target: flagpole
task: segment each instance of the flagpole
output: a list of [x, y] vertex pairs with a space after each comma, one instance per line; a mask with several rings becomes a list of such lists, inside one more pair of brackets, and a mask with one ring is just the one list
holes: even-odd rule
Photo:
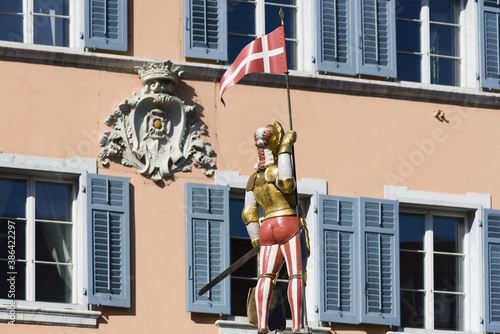
[[[302, 254], [302, 237], [300, 233], [300, 216], [299, 207], [298, 188], [296, 188], [295, 195], [296, 206], [297, 222], [297, 233], [299, 237], [299, 260], [301, 271], [301, 278], [302, 302], [304, 322], [304, 328], [307, 333], [311, 333], [308, 323], [307, 309], [306, 304], [305, 281], [305, 272], [303, 264]], [[285, 74], [287, 94], [290, 131], [293, 131], [293, 126], [291, 104], [290, 92], [289, 85], [289, 73], [287, 67], [287, 72], [283, 73]], [[291, 150], [293, 173], [297, 186], [298, 186], [295, 157], [294, 146], [292, 144]], [[284, 26], [284, 13], [281, 7], [279, 13], [281, 21], [281, 25]]]

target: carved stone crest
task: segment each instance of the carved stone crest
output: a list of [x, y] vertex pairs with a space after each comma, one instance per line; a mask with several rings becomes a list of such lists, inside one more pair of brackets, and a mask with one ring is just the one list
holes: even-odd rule
[[120, 159], [123, 165], [135, 167], [141, 174], [150, 176], [155, 182], [178, 171], [191, 171], [191, 163], [202, 169], [207, 176], [212, 175], [214, 171], [215, 165], [211, 157], [215, 152], [209, 143], [200, 139], [201, 134], [206, 134], [206, 126], [198, 118], [194, 106], [185, 105], [183, 101], [176, 96], [174, 89], [182, 72], [169, 61], [158, 63], [150, 63], [138, 68], [138, 73], [144, 86], [140, 94], [136, 93], [134, 98], [123, 101], [108, 118], [105, 124], [113, 128], [113, 130], [104, 132], [99, 140], [102, 150], [99, 154], [100, 160], [103, 165], [109, 164], [109, 159]]

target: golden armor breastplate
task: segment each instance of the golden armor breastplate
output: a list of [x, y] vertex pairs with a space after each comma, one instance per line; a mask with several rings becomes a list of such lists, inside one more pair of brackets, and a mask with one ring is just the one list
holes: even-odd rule
[[[254, 192], [257, 203], [261, 206], [265, 214], [264, 219], [266, 219], [281, 216], [296, 215], [296, 203], [295, 196], [293, 192], [286, 194], [276, 187], [276, 179], [278, 175], [278, 167], [274, 165], [269, 167], [265, 171], [256, 173], [250, 178], [254, 180], [249, 180], [249, 184]], [[251, 186], [250, 183], [254, 183]]]

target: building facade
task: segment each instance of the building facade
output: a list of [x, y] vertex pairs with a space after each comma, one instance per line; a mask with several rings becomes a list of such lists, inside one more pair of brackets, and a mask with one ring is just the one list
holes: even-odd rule
[[[122, 333], [178, 331], [188, 333], [249, 333], [257, 331], [246, 319], [247, 293], [257, 280], [257, 261], [253, 259], [202, 297], [197, 295], [199, 289], [252, 247], [241, 219], [246, 184], [258, 159], [253, 137], [256, 129], [276, 121], [296, 131], [295, 157], [299, 199], [308, 224], [311, 246], [307, 269], [306, 314], [312, 333], [436, 333], [443, 332], [492, 333], [500, 331], [500, 176], [500, 133], [495, 126], [500, 123], [500, 2], [493, 0], [192, 0], [174, 1], [138, 0], [0, 0], [0, 90], [3, 103], [0, 119], [0, 327], [1, 333]], [[259, 73], [248, 75], [224, 94], [225, 106], [219, 98], [219, 81], [240, 50], [248, 43], [280, 26], [279, 8], [284, 14], [292, 121], [289, 116], [285, 75]], [[286, 298], [287, 273], [282, 272], [275, 287]]]

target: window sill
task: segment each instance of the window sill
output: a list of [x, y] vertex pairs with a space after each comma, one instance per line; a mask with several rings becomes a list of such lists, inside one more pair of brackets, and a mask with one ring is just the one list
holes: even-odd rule
[[102, 313], [99, 311], [92, 311], [74, 308], [75, 309], [62, 309], [31, 306], [23, 306], [15, 304], [15, 308], [5, 305], [0, 305], [0, 322], [8, 322], [14, 325], [17, 323], [28, 323], [52, 325], [62, 325], [80, 327], [97, 327], [97, 320]]
[[[310, 72], [290, 71], [290, 88], [295, 89], [340, 94], [380, 97], [425, 102], [451, 104], [469, 107], [490, 108], [500, 108], [500, 94], [482, 91], [471, 88], [444, 86], [407, 82], [394, 82], [327, 75]], [[0, 41], [0, 60], [38, 63], [61, 66], [68, 66], [93, 69], [129, 73], [136, 73], [136, 68], [148, 62], [162, 61], [157, 59], [142, 58], [110, 54], [88, 52], [78, 48], [55, 47]], [[173, 63], [181, 68], [183, 79], [218, 82], [229, 66], [191, 62], [180, 62], [176, 61]], [[281, 74], [253, 73], [244, 77], [239, 83], [245, 84], [285, 88], [285, 81]]]
[[404, 333], [413, 334], [479, 334], [477, 333], [472, 332], [456, 331], [440, 330], [426, 329], [406, 328], [399, 328], [398, 331], [389, 331], [385, 334], [400, 334]]
[[[218, 320], [214, 323], [219, 327], [219, 334], [255, 334], [257, 328], [253, 325], [248, 323], [244, 317], [237, 317], [233, 320]], [[312, 334], [320, 334], [327, 333], [331, 332], [331, 328], [327, 327], [310, 327]], [[287, 321], [287, 330], [290, 330], [291, 321]]]

